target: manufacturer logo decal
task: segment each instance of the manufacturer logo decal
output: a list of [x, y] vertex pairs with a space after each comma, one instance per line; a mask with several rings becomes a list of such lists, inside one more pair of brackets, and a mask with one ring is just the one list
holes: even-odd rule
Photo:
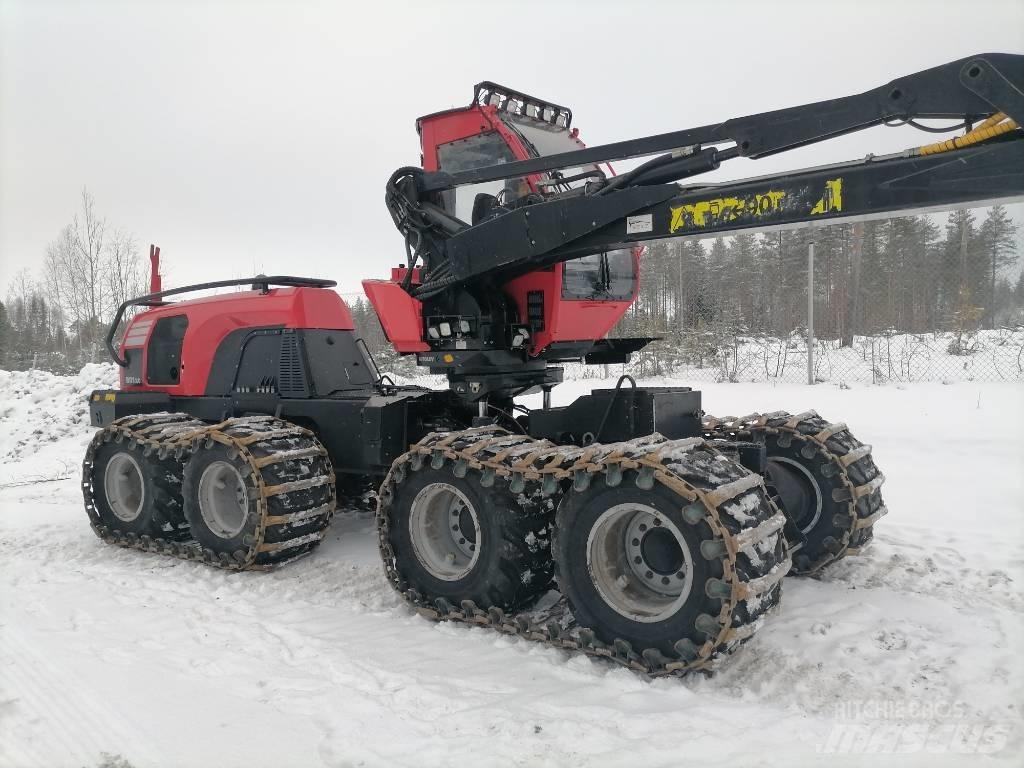
[[779, 213], [790, 212], [795, 217], [821, 215], [843, 211], [843, 182], [842, 177], [825, 181], [825, 189], [806, 187], [788, 191], [771, 189], [742, 196], [720, 197], [685, 204], [670, 208], [671, 215], [669, 233], [718, 228], [734, 223], [756, 225], [756, 219], [775, 217]]
[[653, 231], [653, 214], [643, 214], [645, 215], [628, 216], [626, 222], [626, 234], [648, 233]]

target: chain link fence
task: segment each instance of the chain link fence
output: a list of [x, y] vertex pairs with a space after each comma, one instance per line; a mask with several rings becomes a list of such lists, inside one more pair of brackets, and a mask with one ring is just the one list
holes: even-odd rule
[[[704, 241], [673, 241], [649, 246], [643, 257], [639, 298], [612, 335], [660, 337], [623, 369], [639, 376], [670, 375], [691, 380], [862, 383], [981, 380], [1024, 381], [1024, 286], [1013, 221], [1000, 206], [985, 210], [952, 212], [947, 219], [922, 216]], [[606, 371], [572, 370], [572, 376], [602, 376]], [[813, 326], [813, 344], [807, 344]]]

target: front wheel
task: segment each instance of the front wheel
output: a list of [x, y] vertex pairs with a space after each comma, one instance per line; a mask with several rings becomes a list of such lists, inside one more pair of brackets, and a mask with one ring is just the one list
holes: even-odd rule
[[134, 535], [175, 540], [187, 537], [188, 527], [182, 514], [180, 494], [182, 468], [180, 463], [172, 458], [160, 460], [152, 451], [147, 455], [142, 446], [125, 441], [112, 441], [103, 444], [97, 449], [92, 467], [91, 481], [96, 512], [100, 523], [111, 530]]
[[199, 446], [185, 465], [183, 488], [184, 512], [197, 544], [218, 556], [244, 562], [254, 554], [256, 566], [271, 566], [293, 558], [318, 546], [335, 508], [335, 480], [326, 451], [310, 432], [287, 422], [267, 417], [248, 417], [224, 429], [225, 442], [208, 441]]
[[705, 642], [707, 628], [717, 633], [721, 599], [710, 596], [705, 588], [710, 579], [719, 584], [723, 573], [721, 560], [702, 557], [701, 544], [715, 545], [715, 536], [705, 522], [687, 523], [681, 514], [686, 501], [661, 485], [645, 491], [628, 482], [628, 473], [621, 486], [611, 488], [597, 482], [585, 493], [569, 492], [558, 510], [555, 557], [558, 564], [558, 585], [569, 601], [579, 625], [593, 628], [606, 643], [616, 639], [628, 640], [636, 649], [655, 648], [673, 657], [679, 640], [697, 647]]
[[184, 510], [194, 538], [203, 548], [218, 553], [245, 552], [258, 535], [262, 520], [259, 504], [259, 493], [251, 467], [235, 448], [218, 443], [201, 449], [186, 463], [183, 486]]
[[538, 508], [525, 508], [501, 477], [485, 487], [481, 473], [473, 469], [458, 477], [450, 461], [437, 469], [414, 459], [392, 475], [381, 509], [387, 528], [388, 558], [407, 588], [416, 591], [430, 603], [441, 598], [455, 605], [469, 599], [481, 608], [497, 607], [507, 611], [528, 606], [549, 589], [552, 572], [548, 545], [550, 517]]

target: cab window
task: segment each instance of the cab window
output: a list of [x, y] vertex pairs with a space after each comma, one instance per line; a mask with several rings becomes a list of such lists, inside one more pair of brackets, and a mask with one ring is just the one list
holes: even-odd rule
[[187, 315], [174, 315], [157, 320], [149, 340], [147, 351], [146, 377], [149, 384], [168, 385], [178, 384], [180, 380], [181, 358], [182, 346], [188, 324]]
[[563, 299], [596, 300], [628, 300], [632, 298], [635, 280], [633, 255], [630, 249], [620, 249], [604, 253], [591, 255], [565, 262], [563, 268], [562, 295]]
[[[502, 137], [495, 130], [437, 146], [439, 170], [451, 173], [507, 163], [515, 160], [515, 156]], [[442, 193], [446, 211], [465, 222], [471, 223], [474, 200], [477, 194], [484, 193], [499, 197], [503, 203], [522, 196], [530, 192], [524, 178], [517, 178], [464, 186]]]

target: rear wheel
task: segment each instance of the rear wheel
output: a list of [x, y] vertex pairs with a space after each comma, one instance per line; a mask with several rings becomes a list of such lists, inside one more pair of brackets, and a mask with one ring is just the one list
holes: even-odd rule
[[[799, 531], [803, 544], [794, 555], [792, 573], [796, 575], [812, 573], [843, 556], [854, 538], [849, 533], [857, 521], [856, 508], [852, 511], [843, 475], [844, 467], [835, 460], [828, 458], [808, 439], [786, 433], [766, 435], [766, 483], [773, 488], [786, 516]], [[862, 532], [854, 529], [854, 535]]]
[[182, 511], [179, 494], [182, 472], [181, 464], [173, 459], [159, 460], [152, 452], [147, 457], [142, 447], [124, 441], [104, 443], [97, 449], [92, 472], [92, 483], [96, 511], [102, 524], [111, 529], [141, 536], [181, 539], [187, 535], [187, 526]]
[[783, 456], [773, 456], [767, 461], [766, 476], [785, 507], [789, 512], [789, 517], [800, 532], [805, 535], [814, 531], [820, 521], [823, 506], [822, 479], [814, 469], [794, 459]]
[[815, 573], [850, 552], [854, 552], [871, 542], [873, 522], [886, 513], [880, 490], [884, 477], [873, 461], [870, 448], [855, 438], [844, 424], [832, 424], [812, 411], [796, 416], [779, 412], [761, 416], [756, 414], [742, 419], [705, 419], [706, 436], [730, 439], [764, 439], [767, 461], [765, 481], [771, 487], [787, 518], [799, 534], [791, 544], [801, 544], [793, 557], [792, 573], [798, 575]]
[[248, 489], [238, 469], [226, 461], [216, 461], [207, 466], [200, 477], [198, 488], [198, 507], [206, 528], [222, 539], [230, 539], [238, 535], [246, 525], [248, 514]]

